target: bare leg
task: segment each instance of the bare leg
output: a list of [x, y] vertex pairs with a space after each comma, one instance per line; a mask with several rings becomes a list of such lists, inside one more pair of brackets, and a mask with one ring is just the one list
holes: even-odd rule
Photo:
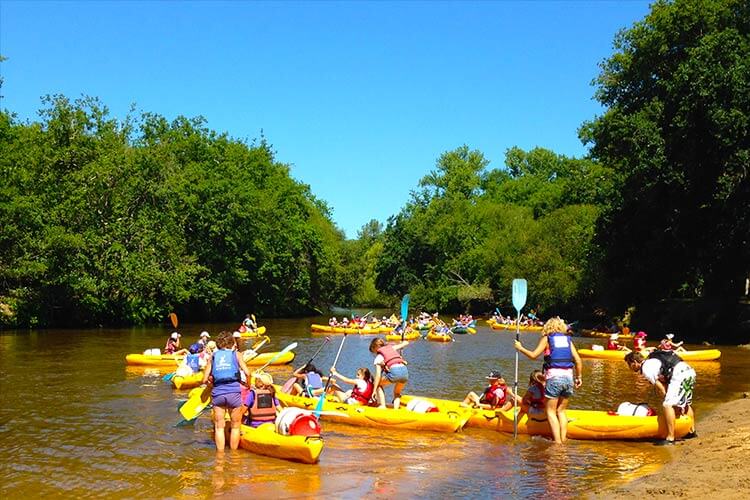
[[405, 382], [399, 382], [395, 384], [394, 389], [393, 409], [398, 409], [400, 406], [400, 399], [402, 391], [405, 385]]
[[214, 407], [213, 411], [214, 413], [214, 426], [215, 442], [217, 451], [221, 452], [224, 451], [225, 445], [225, 412], [224, 408], [218, 407]]
[[467, 395], [461, 404], [461, 406], [469, 407], [473, 406], [477, 406], [479, 403], [479, 399], [478, 395], [474, 392], [472, 391]]
[[382, 387], [378, 387], [376, 393], [376, 398], [378, 402], [378, 407], [381, 408], [386, 408], [384, 391]]
[[694, 411], [692, 405], [688, 405], [687, 408], [687, 415], [691, 418], [692, 422], [692, 425], [691, 432], [695, 432], [695, 416]]
[[560, 438], [562, 443], [565, 443], [567, 439], [567, 424], [566, 409], [569, 402], [569, 398], [560, 398], [558, 403], [557, 410], [557, 415], [560, 431]]
[[240, 438], [240, 432], [241, 420], [243, 413], [243, 407], [239, 407], [231, 410], [231, 423], [230, 444], [230, 448], [234, 450], [238, 449]]
[[559, 421], [557, 415], [558, 398], [546, 398], [545, 403], [545, 407], [547, 418], [555, 443], [562, 443], [560, 432], [560, 426]]
[[675, 422], [676, 418], [675, 411], [674, 407], [670, 405], [664, 405], [664, 414], [667, 430], [667, 434], [666, 439], [669, 441], [674, 441], [675, 437], [674, 435], [675, 431]]

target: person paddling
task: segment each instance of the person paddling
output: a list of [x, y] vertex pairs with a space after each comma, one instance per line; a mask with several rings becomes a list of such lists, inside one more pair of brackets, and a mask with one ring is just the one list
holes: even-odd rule
[[291, 395], [303, 395], [307, 397], [314, 397], [318, 396], [324, 392], [324, 384], [321, 372], [311, 363], [307, 363], [294, 371], [293, 375], [298, 381], [293, 384]]
[[186, 349], [180, 349], [180, 339], [181, 335], [176, 331], [171, 334], [166, 343], [164, 350], [165, 354], [184, 355], [188, 354], [189, 351]]
[[408, 380], [408, 370], [405, 362], [400, 353], [401, 350], [409, 344], [407, 340], [398, 344], [388, 344], [383, 338], [377, 337], [371, 343], [369, 349], [375, 356], [374, 363], [376, 370], [374, 378], [374, 382], [379, 408], [386, 408], [385, 399], [384, 387], [390, 384], [394, 384], [393, 408], [398, 409], [400, 405], [400, 399], [402, 391]]
[[619, 333], [614, 333], [610, 335], [606, 348], [606, 350], [612, 350], [631, 351], [627, 347], [622, 345], [618, 343]]
[[674, 334], [669, 333], [661, 341], [657, 349], [665, 351], [685, 352], [686, 351], [682, 346], [684, 342], [673, 343]]
[[567, 324], [560, 317], [554, 317], [546, 322], [542, 330], [542, 335], [536, 348], [532, 352], [523, 347], [520, 341], [516, 340], [513, 345], [518, 351], [531, 359], [536, 359], [544, 352], [545, 395], [546, 401], [545, 409], [555, 443], [564, 443], [567, 438], [567, 422], [566, 409], [575, 389], [581, 388], [582, 382], [582, 363], [575, 347], [567, 333]]
[[331, 367], [331, 372], [332, 376], [341, 381], [354, 386], [350, 391], [334, 390], [333, 394], [340, 401], [347, 404], [360, 405], [369, 405], [373, 399], [374, 393], [374, 386], [369, 369], [363, 367], [356, 370], [356, 378], [352, 379], [341, 374], [337, 371], [335, 367]]
[[[666, 438], [655, 443], [657, 445], [673, 445], [675, 440], [675, 424], [677, 415], [687, 414], [695, 426], [695, 416], [692, 406], [692, 400], [696, 377], [694, 369], [673, 352], [656, 350], [644, 358], [640, 352], [630, 352], [625, 357], [625, 361], [632, 371], [639, 373], [658, 389], [664, 398], [663, 403], [664, 416], [667, 427], [667, 433]], [[697, 436], [694, 428], [684, 438], [689, 439]]]

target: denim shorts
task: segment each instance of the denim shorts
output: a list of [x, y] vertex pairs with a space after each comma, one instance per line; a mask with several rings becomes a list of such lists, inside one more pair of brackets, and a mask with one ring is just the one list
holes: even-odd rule
[[404, 383], [408, 382], [408, 368], [404, 365], [396, 365], [398, 366], [393, 366], [385, 373], [385, 377], [389, 382], [394, 383]]
[[227, 393], [229, 394], [224, 394], [214, 397], [212, 402], [214, 406], [219, 407], [226, 409], [233, 409], [242, 406], [242, 398], [240, 393]]
[[560, 397], [569, 398], [574, 395], [574, 382], [572, 376], [563, 376], [559, 377], [553, 377], [546, 380], [545, 389], [545, 398], [554, 399]]

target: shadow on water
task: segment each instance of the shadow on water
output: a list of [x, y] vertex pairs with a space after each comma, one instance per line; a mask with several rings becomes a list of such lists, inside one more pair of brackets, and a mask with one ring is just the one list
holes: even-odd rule
[[[557, 498], [576, 497], [587, 492], [592, 484], [628, 479], [657, 467], [668, 458], [668, 452], [644, 442], [572, 442], [560, 447], [543, 438], [507, 435], [473, 428], [451, 435], [377, 430], [324, 422], [326, 445], [319, 465], [303, 465], [253, 455], [242, 450], [216, 455], [210, 435], [211, 423], [206, 414], [192, 426], [176, 428], [178, 403], [188, 392], [174, 390], [160, 378], [169, 370], [125, 366], [124, 355], [153, 347], [162, 347], [170, 330], [158, 327], [114, 330], [55, 330], [0, 333], [0, 444], [4, 452], [1, 464], [3, 496], [136, 497], [255, 496], [281, 498], [302, 498], [334, 495], [338, 498], [444, 497], [532, 496], [550, 493]], [[413, 342], [406, 350], [410, 374], [408, 393], [459, 399], [470, 390], [482, 390], [487, 372], [499, 369], [512, 384], [514, 363], [513, 335], [480, 327], [478, 334], [457, 336], [454, 343]], [[584, 385], [572, 401], [571, 408], [608, 410], [625, 401], [646, 401], [657, 408], [660, 400], [648, 384], [638, 379], [623, 362], [584, 360]], [[695, 405], [699, 418], [710, 406], [747, 389], [750, 372], [744, 350], [724, 347], [721, 362], [692, 363], [699, 375]], [[271, 369], [276, 381], [283, 381], [319, 347], [325, 338], [309, 334], [309, 323], [323, 321], [323, 317], [266, 321], [273, 342], [268, 350], [279, 350], [294, 340], [299, 344], [294, 365]], [[337, 369], [351, 376], [359, 366], [371, 367], [373, 358], [367, 349], [372, 337], [348, 336]], [[180, 325], [186, 344], [194, 340], [203, 328], [214, 334], [235, 325]], [[335, 336], [315, 361], [320, 368], [329, 368], [343, 337]], [[519, 361], [519, 388], [524, 390], [530, 371], [539, 364], [522, 357]], [[536, 345], [538, 334], [523, 334], [522, 341], [528, 348]], [[592, 343], [590, 339], [574, 339], [579, 347]]]

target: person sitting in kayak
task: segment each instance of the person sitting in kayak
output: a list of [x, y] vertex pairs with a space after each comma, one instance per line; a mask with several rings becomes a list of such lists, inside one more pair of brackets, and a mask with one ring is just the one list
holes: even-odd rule
[[533, 370], [530, 375], [528, 388], [522, 399], [521, 404], [520, 411], [518, 416], [519, 420], [526, 413], [529, 419], [540, 421], [546, 420], [545, 401], [545, 381], [543, 372], [539, 370]]
[[203, 345], [196, 342], [190, 346], [188, 350], [189, 352], [185, 357], [182, 363], [175, 372], [176, 377], [177, 376], [185, 377], [200, 372], [202, 368], [201, 363], [201, 356], [200, 354], [203, 350]]
[[410, 343], [407, 340], [398, 344], [387, 344], [383, 338], [377, 337], [371, 342], [369, 348], [370, 352], [375, 355], [374, 363], [376, 370], [373, 383], [375, 387], [379, 408], [386, 408], [384, 388], [388, 385], [394, 384], [393, 408], [398, 409], [400, 405], [400, 399], [402, 391], [408, 380], [408, 371], [406, 363], [399, 352]]
[[633, 350], [636, 352], [640, 352], [646, 356], [650, 350], [646, 347], [646, 339], [647, 335], [644, 331], [640, 331], [635, 334], [633, 341]]
[[280, 404], [275, 394], [272, 376], [268, 373], [263, 372], [256, 375], [255, 380], [255, 387], [249, 390], [245, 403], [248, 410], [247, 416], [245, 418], [245, 424], [254, 428], [266, 423], [274, 423], [277, 415], [281, 409]]
[[168, 339], [164, 349], [164, 354], [172, 354], [180, 356], [182, 355], [186, 355], [190, 352], [186, 349], [180, 349], [180, 339], [181, 335], [177, 332], [173, 332]]
[[205, 347], [210, 338], [210, 334], [206, 331], [202, 331], [197, 342], [198, 343]]
[[614, 333], [610, 335], [606, 348], [606, 350], [618, 350], [630, 352], [630, 349], [623, 345], [619, 344], [618, 339], [620, 334]]
[[340, 324], [339, 323], [336, 317], [332, 317], [331, 319], [330, 317], [328, 324], [332, 327], [336, 327]]
[[218, 348], [208, 360], [203, 381], [204, 385], [211, 379], [213, 386], [211, 394], [214, 411], [215, 440], [218, 451], [223, 451], [225, 447], [225, 414], [229, 413], [231, 422], [230, 447], [233, 451], [238, 448], [240, 439], [240, 427], [242, 416], [244, 412], [241, 394], [241, 372], [250, 380], [250, 372], [239, 353], [234, 349], [235, 345], [234, 339], [228, 331], [222, 331], [217, 337], [216, 341]]
[[662, 339], [657, 349], [664, 351], [670, 351], [683, 352], [687, 351], [682, 347], [683, 342], [675, 343], [673, 342], [674, 334], [671, 333], [666, 335], [664, 339]]
[[311, 362], [295, 370], [292, 375], [299, 380], [293, 384], [291, 394], [294, 395], [303, 395], [307, 397], [314, 397], [318, 396], [324, 392], [324, 384], [321, 372]]
[[346, 383], [355, 386], [348, 391], [334, 390], [333, 395], [343, 403], [355, 405], [370, 405], [373, 400], [374, 392], [374, 386], [369, 369], [363, 367], [357, 369], [356, 378], [353, 379], [342, 375], [332, 366], [331, 371], [332, 376]]
[[520, 404], [520, 398], [514, 395], [512, 391], [507, 385], [504, 379], [499, 371], [492, 370], [486, 378], [489, 382], [489, 386], [485, 388], [481, 395], [477, 395], [474, 391], [468, 393], [468, 394], [460, 405], [464, 407], [469, 407], [485, 409], [506, 411], [513, 406], [513, 400]]
[[244, 319], [240, 327], [240, 333], [248, 331], [257, 332], [257, 324], [253, 319], [251, 314], [247, 314]]

